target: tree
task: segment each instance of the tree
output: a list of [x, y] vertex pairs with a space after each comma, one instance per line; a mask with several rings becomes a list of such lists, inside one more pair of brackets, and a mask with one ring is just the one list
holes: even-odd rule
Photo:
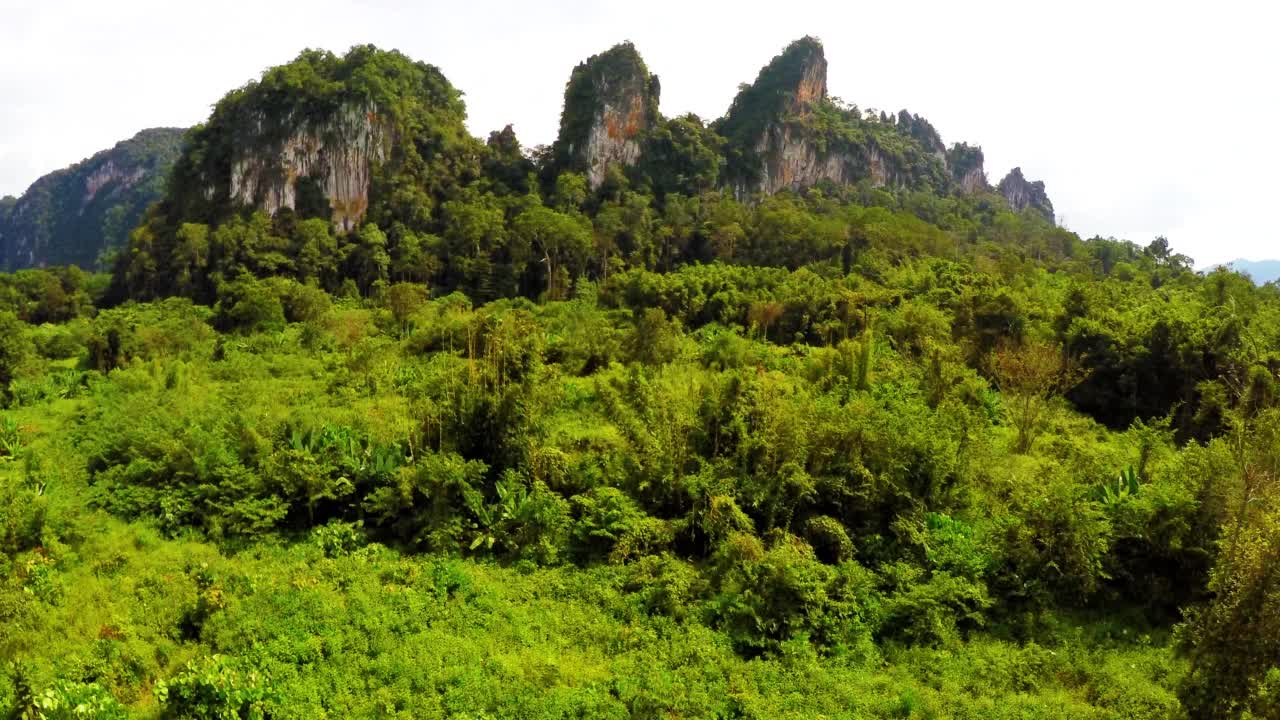
[[590, 251], [592, 235], [588, 226], [577, 218], [542, 206], [527, 209], [518, 215], [512, 223], [512, 232], [542, 254], [541, 262], [545, 265], [547, 278], [547, 298], [553, 300], [566, 297], [568, 279], [574, 271], [579, 269]]
[[585, 204], [588, 194], [588, 187], [586, 178], [579, 173], [563, 172], [556, 177], [554, 190], [552, 199], [554, 208], [562, 212], [578, 211]]
[[388, 252], [386, 235], [375, 224], [369, 223], [361, 228], [357, 237], [357, 243], [354, 253], [355, 269], [362, 292], [366, 292], [378, 281], [387, 282], [390, 263], [390, 256]]
[[295, 228], [293, 238], [295, 265], [298, 278], [304, 282], [315, 280], [331, 280], [335, 275], [341, 259], [339, 253], [336, 239], [333, 235], [331, 222], [327, 219], [313, 218], [298, 223]]
[[462, 285], [473, 295], [492, 297], [494, 251], [504, 243], [505, 227], [503, 210], [497, 198], [490, 194], [477, 195], [471, 192], [467, 198], [447, 201], [442, 206], [449, 275], [448, 281], [455, 286]]
[[184, 223], [176, 233], [176, 243], [172, 270], [176, 273], [175, 288], [178, 293], [191, 297], [196, 295], [197, 288], [204, 282], [210, 256], [210, 231], [208, 225], [195, 223]]
[[280, 299], [266, 283], [248, 276], [221, 288], [218, 306], [221, 323], [225, 328], [242, 332], [278, 332], [284, 329], [286, 323], [283, 305]]
[[409, 321], [413, 314], [426, 303], [429, 298], [430, 294], [425, 286], [409, 283], [395, 283], [389, 289], [387, 296], [387, 303], [398, 325], [402, 336], [408, 333], [410, 329]]
[[1191, 668], [1181, 690], [1181, 699], [1193, 718], [1211, 720], [1246, 717], [1274, 720], [1280, 717], [1280, 705], [1275, 702], [1276, 685], [1275, 670], [1280, 659], [1280, 410], [1271, 409], [1252, 421], [1235, 417], [1231, 440], [1235, 458], [1234, 506], [1223, 532], [1222, 546], [1208, 585], [1213, 599], [1203, 607], [1191, 609], [1186, 623], [1178, 629], [1183, 646], [1190, 650]]
[[1011, 420], [1018, 432], [1014, 451], [1021, 454], [1030, 452], [1045, 412], [1053, 398], [1062, 394], [1078, 381], [1080, 374], [1067, 364], [1060, 349], [1047, 343], [1033, 341], [1019, 347], [1006, 344], [994, 352], [990, 359], [990, 370], [1002, 394]]
[[31, 353], [31, 344], [25, 333], [26, 325], [14, 313], [7, 311], [0, 311], [0, 402], [7, 404], [10, 399], [10, 385], [18, 368]]

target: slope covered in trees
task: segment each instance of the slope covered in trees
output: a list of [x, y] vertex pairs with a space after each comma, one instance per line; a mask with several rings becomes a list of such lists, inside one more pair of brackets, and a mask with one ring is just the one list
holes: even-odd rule
[[[149, 213], [110, 277], [59, 269], [0, 275], [0, 640], [0, 709], [25, 717], [786, 718], [834, 717], [1273, 718], [1280, 692], [1280, 525], [1280, 294], [1225, 269], [1201, 275], [1165, 241], [1084, 240], [1054, 225], [1041, 206], [1015, 209], [986, 183], [975, 147], [944, 149], [928, 122], [908, 113], [878, 119], [819, 102], [776, 126], [811, 150], [824, 115], [929, 149], [930, 184], [880, 183], [874, 175], [746, 194], [731, 178], [735, 122], [657, 117], [633, 137], [640, 155], [614, 154], [594, 188], [588, 160], [547, 148], [524, 152], [510, 127], [482, 142], [464, 135], [459, 95], [434, 68], [364, 46], [342, 58], [312, 51], [228, 96], [190, 139], [164, 200]], [[571, 79], [565, 101], [596, 88], [591, 61]], [[780, 55], [816, 57], [808, 39]]]
[[126, 245], [129, 232], [137, 225], [145, 210], [161, 196], [166, 178], [178, 156], [183, 129], [156, 128], [144, 131], [71, 167], [40, 178], [21, 197], [0, 199], [0, 269], [7, 271], [30, 267], [74, 264], [88, 270], [101, 266], [104, 257]]

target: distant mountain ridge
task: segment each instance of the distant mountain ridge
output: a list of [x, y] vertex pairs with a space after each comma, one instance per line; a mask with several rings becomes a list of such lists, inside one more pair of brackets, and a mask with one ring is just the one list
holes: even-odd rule
[[137, 226], [147, 208], [162, 196], [167, 175], [179, 155], [185, 130], [178, 128], [154, 128], [141, 131], [133, 137], [68, 168], [51, 173], [35, 181], [21, 197], [0, 199], [0, 270], [6, 271], [51, 265], [78, 265], [85, 269], [95, 267], [104, 251], [125, 246], [131, 229]]
[[1270, 259], [1254, 261], [1245, 259], [1237, 259], [1224, 264], [1225, 266], [1237, 271], [1247, 273], [1258, 285], [1280, 280], [1280, 259]]

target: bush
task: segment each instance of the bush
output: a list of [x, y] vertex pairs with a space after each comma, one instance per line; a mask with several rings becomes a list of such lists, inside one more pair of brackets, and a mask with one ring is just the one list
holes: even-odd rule
[[55, 360], [72, 358], [78, 356], [83, 349], [85, 339], [70, 325], [59, 326], [45, 325], [37, 328], [32, 337], [36, 352], [42, 357]]
[[296, 322], [305, 323], [317, 321], [327, 316], [332, 311], [332, 303], [329, 295], [319, 288], [288, 281], [279, 293], [282, 302], [285, 318], [290, 322]]
[[162, 717], [168, 720], [266, 720], [273, 715], [269, 707], [279, 698], [266, 675], [236, 659], [215, 655], [206, 659], [191, 661], [182, 672], [170, 681], [157, 683], [155, 694], [162, 707]]
[[7, 404], [10, 398], [9, 387], [19, 369], [32, 353], [31, 341], [26, 337], [26, 325], [11, 312], [0, 311], [0, 405]]
[[222, 328], [246, 333], [259, 332], [278, 332], [284, 329], [286, 322], [284, 307], [279, 296], [273, 292], [268, 284], [250, 278], [240, 280], [224, 286], [220, 290], [217, 308], [219, 324]]
[[833, 567], [819, 562], [806, 542], [792, 536], [779, 536], [766, 551], [755, 538], [736, 532], [725, 544], [720, 555], [721, 573], [718, 591], [711, 605], [713, 616], [742, 651], [752, 654], [778, 649], [780, 643], [803, 633], [819, 647], [830, 650], [843, 646], [865, 645], [877, 623], [878, 601], [874, 589], [874, 575], [852, 561]]
[[125, 720], [128, 716], [127, 709], [107, 691], [96, 683], [82, 683], [59, 679], [55, 684], [29, 700], [31, 706], [21, 717], [33, 720]]

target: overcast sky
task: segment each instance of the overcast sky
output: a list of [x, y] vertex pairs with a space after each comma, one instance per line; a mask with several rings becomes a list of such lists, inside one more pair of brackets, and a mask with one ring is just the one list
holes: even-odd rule
[[864, 108], [909, 109], [930, 119], [946, 141], [982, 145], [993, 184], [1017, 164], [1029, 178], [1044, 180], [1062, 224], [1086, 237], [1101, 234], [1145, 243], [1161, 233], [1201, 265], [1238, 258], [1280, 257], [1280, 232], [1274, 219], [1280, 162], [1280, 44], [1275, 37], [1280, 18], [1265, 0], [1182, 3], [1078, 0], [1057, 3], [1018, 1], [856, 2], [650, 0], [624, 3], [349, 0], [180, 2], [176, 0], [0, 0], [0, 195], [22, 193], [39, 175], [72, 164], [148, 126], [187, 126], [202, 121], [220, 96], [311, 46], [341, 52], [354, 44], [370, 42], [436, 65], [465, 93], [471, 131], [480, 137], [511, 122], [526, 146], [554, 140], [565, 81], [575, 63], [622, 40], [631, 39], [662, 82], [661, 110], [669, 116], [692, 111], [710, 120], [723, 114], [735, 92], [790, 41], [810, 33], [827, 48], [830, 93]]

